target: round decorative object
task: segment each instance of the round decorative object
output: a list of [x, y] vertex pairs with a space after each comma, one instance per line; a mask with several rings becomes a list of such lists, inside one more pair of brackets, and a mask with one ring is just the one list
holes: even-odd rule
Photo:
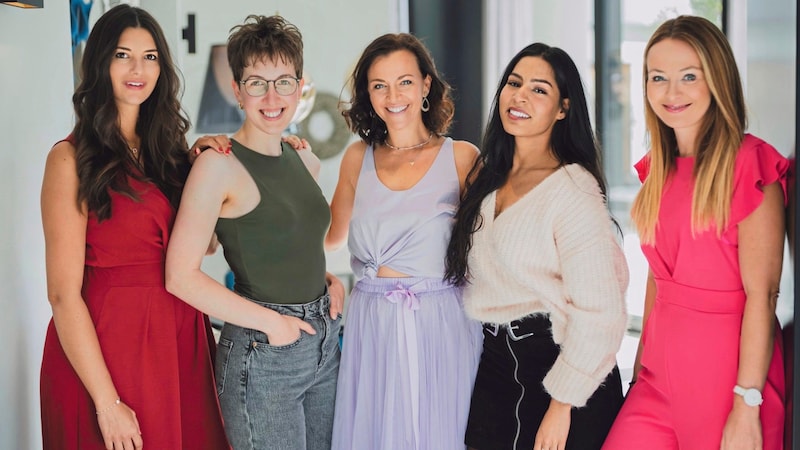
[[318, 91], [311, 110], [307, 117], [299, 126], [303, 128], [300, 135], [308, 141], [314, 154], [323, 159], [334, 157], [344, 149], [352, 135], [338, 109], [339, 100], [337, 96], [327, 93]]
[[301, 91], [301, 96], [295, 113], [290, 123], [293, 124], [297, 124], [305, 120], [312, 110], [315, 102], [316, 94], [316, 90], [314, 80], [309, 74], [304, 71], [303, 76], [304, 84]]

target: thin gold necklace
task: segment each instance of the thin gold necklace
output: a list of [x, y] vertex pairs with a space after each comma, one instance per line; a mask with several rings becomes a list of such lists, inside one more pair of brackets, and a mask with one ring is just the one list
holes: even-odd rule
[[399, 151], [416, 149], [424, 146], [429, 143], [432, 139], [434, 134], [431, 131], [428, 137], [425, 141], [418, 144], [410, 146], [404, 147], [397, 147], [391, 144], [388, 139], [384, 142], [386, 146], [393, 150]]

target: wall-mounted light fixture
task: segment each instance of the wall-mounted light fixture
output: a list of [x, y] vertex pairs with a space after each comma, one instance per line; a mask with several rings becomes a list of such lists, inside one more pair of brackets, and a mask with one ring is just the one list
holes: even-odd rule
[[43, 8], [43, 4], [44, 0], [22, 0], [10, 1], [0, 0], [0, 3], [11, 6], [14, 6], [24, 8]]

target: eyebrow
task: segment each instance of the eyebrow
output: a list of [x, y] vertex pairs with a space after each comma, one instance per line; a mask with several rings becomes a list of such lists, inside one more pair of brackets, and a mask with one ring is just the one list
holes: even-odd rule
[[[695, 66], [691, 65], [693, 66], [688, 66], [684, 68], [679, 69], [678, 71], [681, 72], [693, 69], [703, 71], [702, 67]], [[653, 72], [659, 72], [664, 73], [665, 71], [661, 69], [656, 68], [648, 70], [648, 73]]]
[[[117, 50], [119, 50], [134, 51], [131, 49], [126, 47], [120, 46], [116, 46]], [[158, 52], [158, 50], [156, 49], [151, 49], [143, 51], [146, 53], [153, 52]]]
[[[546, 79], [533, 78], [528, 81], [535, 82], [537, 82], [547, 84], [547, 85], [552, 87], [553, 86], [551, 82], [550, 81]], [[509, 77], [514, 76], [524, 81], [524, 78], [518, 74], [514, 72], [512, 72], [509, 76]]]
[[[397, 77], [398, 80], [407, 77], [413, 77], [413, 74], [409, 73], [408, 74], [404, 74]], [[369, 79], [368, 82], [377, 82], [375, 81], [383, 82], [387, 82], [384, 80], [379, 78], [375, 78], [373, 79]]]

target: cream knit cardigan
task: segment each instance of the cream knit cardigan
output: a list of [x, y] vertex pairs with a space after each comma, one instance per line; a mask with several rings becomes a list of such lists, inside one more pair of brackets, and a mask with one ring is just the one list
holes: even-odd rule
[[503, 324], [538, 313], [549, 313], [554, 341], [560, 345], [560, 354], [542, 383], [552, 398], [579, 407], [584, 406], [615, 365], [616, 357], [627, 323], [625, 296], [629, 276], [626, 262], [598, 185], [593, 176], [578, 164], [571, 164], [557, 170], [495, 218], [495, 191], [485, 198], [481, 207], [482, 226], [473, 234], [473, 245], [469, 253], [469, 282], [464, 293], [464, 306], [468, 316], [486, 323]]

